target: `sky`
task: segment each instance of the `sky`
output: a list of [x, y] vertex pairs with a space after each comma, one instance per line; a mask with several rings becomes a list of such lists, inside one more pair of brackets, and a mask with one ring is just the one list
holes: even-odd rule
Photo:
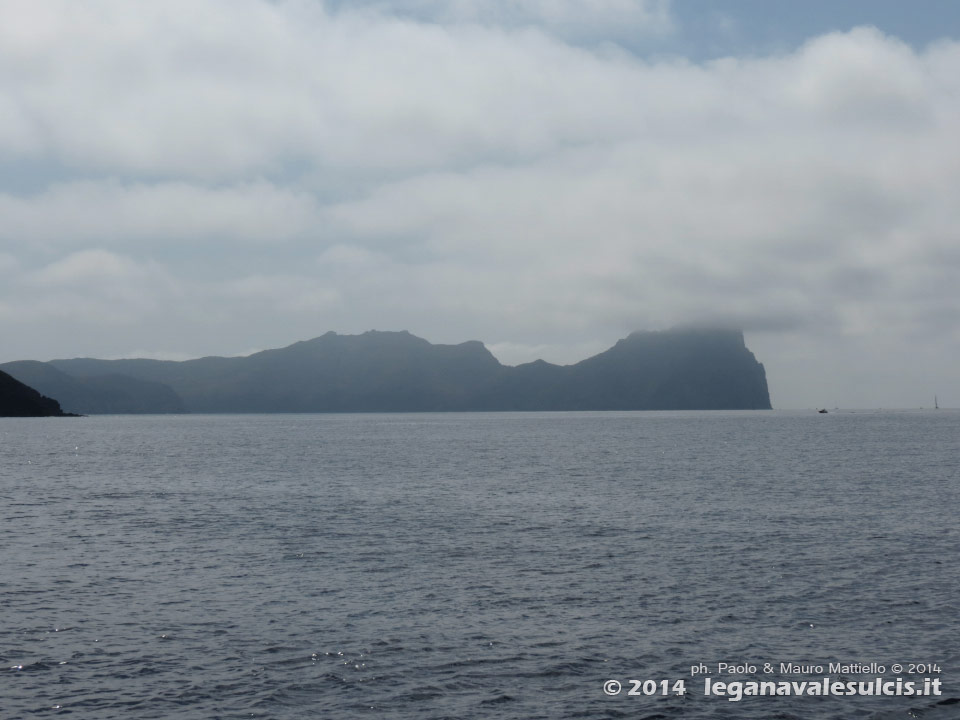
[[502, 362], [577, 362], [631, 332], [694, 324], [740, 328], [766, 370], [774, 407], [909, 407], [960, 406], [960, 5], [946, 1], [565, 0], [0, 0], [0, 361], [88, 356], [169, 358], [246, 354], [335, 331], [406, 330], [434, 342], [483, 341]]

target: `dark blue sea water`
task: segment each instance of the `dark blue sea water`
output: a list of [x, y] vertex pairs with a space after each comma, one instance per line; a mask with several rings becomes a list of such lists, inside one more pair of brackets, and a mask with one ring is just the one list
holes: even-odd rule
[[[89, 417], [0, 421], [0, 717], [147, 718], [870, 718], [960, 718], [960, 522], [960, 412], [774, 412]], [[893, 679], [892, 664], [933, 663], [940, 666], [904, 679], [941, 678], [941, 697], [746, 697], [738, 702], [704, 694], [704, 676], [690, 677], [690, 666], [705, 664], [715, 680], [820, 680], [819, 673], [780, 674], [779, 664], [880, 663]], [[684, 696], [627, 696], [631, 680], [686, 680]], [[725, 678], [716, 675], [719, 662], [759, 666]], [[603, 693], [606, 680], [619, 680], [625, 689], [615, 697]]]

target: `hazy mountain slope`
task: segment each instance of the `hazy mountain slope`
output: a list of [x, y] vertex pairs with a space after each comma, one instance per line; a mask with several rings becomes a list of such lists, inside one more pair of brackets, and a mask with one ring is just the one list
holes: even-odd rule
[[539, 361], [514, 367], [501, 365], [481, 343], [473, 341], [455, 345], [434, 345], [407, 332], [370, 332], [354, 336], [331, 333], [282, 348], [260, 352], [246, 357], [212, 357], [180, 362], [148, 360], [55, 360], [47, 365], [85, 382], [107, 376], [123, 376], [170, 387], [190, 412], [327, 412], [496, 410], [761, 409], [770, 407], [764, 369], [746, 347], [741, 332], [720, 330], [674, 330], [661, 332], [634, 333], [603, 353], [566, 367]]
[[108, 369], [89, 377], [78, 377], [58, 369], [54, 364], [34, 361], [16, 361], [0, 365], [0, 369], [44, 394], [58, 399], [65, 411], [73, 413], [92, 414], [179, 413], [186, 411], [183, 403], [173, 390], [166, 385], [113, 372]]

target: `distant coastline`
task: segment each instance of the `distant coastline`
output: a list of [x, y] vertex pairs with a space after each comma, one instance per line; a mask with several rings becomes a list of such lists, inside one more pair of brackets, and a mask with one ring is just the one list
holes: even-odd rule
[[406, 332], [371, 331], [354, 336], [330, 332], [313, 339], [243, 357], [209, 357], [186, 361], [70, 359], [46, 362], [20, 361], [0, 365], [0, 369], [48, 396], [57, 398], [66, 410], [86, 414], [120, 413], [218, 413], [627, 410], [771, 409], [765, 370], [746, 346], [741, 330], [677, 329], [665, 331], [633, 333], [602, 353], [566, 367], [538, 361], [515, 366], [502, 365], [480, 341], [470, 341], [456, 345], [436, 345]]

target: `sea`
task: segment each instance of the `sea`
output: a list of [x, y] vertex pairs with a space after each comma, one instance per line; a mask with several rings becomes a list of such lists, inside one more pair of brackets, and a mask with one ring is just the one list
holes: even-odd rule
[[[935, 719], [960, 717], [960, 411], [803, 411], [111, 416], [0, 420], [0, 718], [122, 719], [356, 718], [529, 720], [538, 718]], [[902, 693], [910, 681], [926, 695]]]

